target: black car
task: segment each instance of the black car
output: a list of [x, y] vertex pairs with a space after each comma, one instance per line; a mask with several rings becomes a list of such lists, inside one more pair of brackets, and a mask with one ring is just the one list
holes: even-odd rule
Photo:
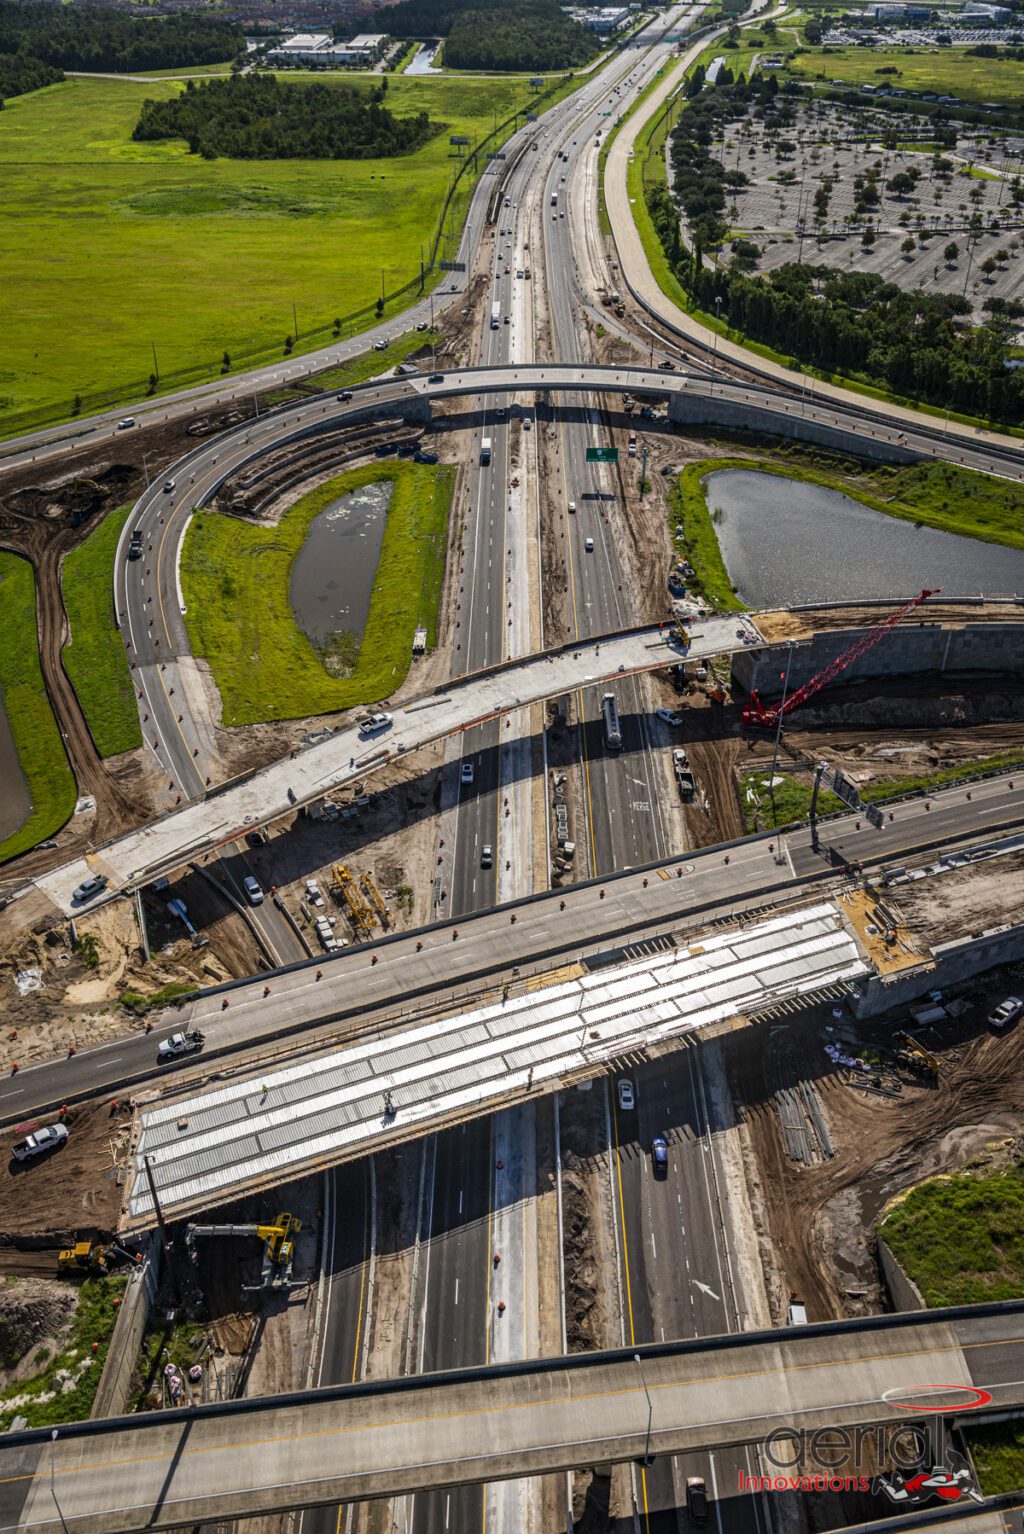
[[666, 359], [659, 362], [658, 367], [662, 370], [672, 371], [675, 370], [675, 363], [668, 359]]
[[697, 1524], [705, 1524], [708, 1520], [708, 1499], [705, 1481], [699, 1477], [692, 1477], [687, 1480], [686, 1495], [686, 1503], [689, 1516], [692, 1521]]
[[132, 533], [128, 551], [128, 556], [129, 560], [136, 560], [142, 557], [143, 551], [143, 536], [142, 532], [137, 530]]

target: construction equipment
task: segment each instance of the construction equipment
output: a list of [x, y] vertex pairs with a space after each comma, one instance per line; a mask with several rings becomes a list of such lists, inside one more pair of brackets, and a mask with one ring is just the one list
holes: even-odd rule
[[80, 1272], [95, 1276], [105, 1276], [123, 1260], [134, 1264], [141, 1260], [139, 1254], [130, 1251], [115, 1241], [108, 1243], [85, 1240], [59, 1252], [58, 1267], [61, 1272]]
[[756, 689], [751, 693], [750, 702], [742, 709], [742, 720], [745, 725], [772, 729], [778, 725], [780, 717], [784, 717], [800, 706], [837, 677], [851, 664], [865, 654], [922, 603], [932, 596], [939, 594], [939, 588], [922, 590], [918, 595], [861, 635], [844, 651], [808, 681], [789, 695], [782, 704], [762, 705]]
[[186, 1244], [193, 1262], [197, 1262], [196, 1238], [218, 1236], [254, 1237], [264, 1242], [260, 1285], [244, 1287], [244, 1292], [293, 1288], [292, 1271], [294, 1256], [294, 1237], [302, 1230], [301, 1222], [294, 1214], [279, 1213], [272, 1224], [204, 1225], [190, 1224], [186, 1226], [185, 1235]]
[[347, 908], [353, 929], [357, 938], [364, 938], [372, 936], [376, 923], [376, 915], [373, 909], [364, 898], [346, 865], [337, 865], [335, 871], [337, 883], [335, 891]]
[[906, 1034], [897, 1036], [902, 1046], [896, 1055], [900, 1062], [921, 1073], [937, 1078], [940, 1072], [940, 1063], [937, 1057], [929, 1051], [919, 1042]]
[[374, 880], [371, 872], [367, 870], [361, 877], [360, 884], [376, 913], [382, 927], [385, 932], [389, 930], [393, 924], [393, 915], [383, 898]]

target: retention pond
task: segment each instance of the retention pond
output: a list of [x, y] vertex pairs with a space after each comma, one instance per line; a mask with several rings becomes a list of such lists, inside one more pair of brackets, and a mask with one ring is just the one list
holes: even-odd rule
[[886, 516], [843, 494], [811, 483], [754, 471], [724, 469], [705, 478], [707, 500], [728, 574], [742, 600], [752, 608], [915, 595], [923, 587], [938, 587], [949, 597], [1013, 595], [1024, 591], [1024, 551], [963, 537]]
[[345, 669], [353, 663], [365, 630], [393, 486], [390, 481], [380, 481], [352, 491], [327, 506], [310, 524], [303, 546], [292, 565], [289, 600], [297, 623], [323, 657], [329, 670]]

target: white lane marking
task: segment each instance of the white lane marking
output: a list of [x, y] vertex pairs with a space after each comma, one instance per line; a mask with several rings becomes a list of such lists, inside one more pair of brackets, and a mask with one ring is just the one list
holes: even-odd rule
[[691, 1279], [691, 1283], [703, 1293], [720, 1303], [721, 1297], [708, 1285], [696, 1279]]

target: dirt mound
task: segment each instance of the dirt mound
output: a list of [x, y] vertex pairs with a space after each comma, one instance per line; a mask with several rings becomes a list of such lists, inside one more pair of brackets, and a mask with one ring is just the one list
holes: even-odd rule
[[[129, 1121], [127, 1101], [112, 1110], [109, 1100], [71, 1107], [65, 1118], [70, 1137], [64, 1147], [31, 1163], [6, 1162], [4, 1148], [0, 1150], [0, 1232], [14, 1237], [61, 1232], [64, 1244], [70, 1244], [80, 1230], [114, 1230], [119, 1213], [120, 1191], [114, 1158], [123, 1148]], [[32, 1120], [12, 1128], [7, 1146], [23, 1131], [48, 1120]]]
[[70, 1286], [35, 1278], [27, 1278], [0, 1289], [0, 1374], [6, 1384], [16, 1377], [19, 1366], [34, 1350], [64, 1332], [72, 1320], [76, 1306], [77, 1292]]

